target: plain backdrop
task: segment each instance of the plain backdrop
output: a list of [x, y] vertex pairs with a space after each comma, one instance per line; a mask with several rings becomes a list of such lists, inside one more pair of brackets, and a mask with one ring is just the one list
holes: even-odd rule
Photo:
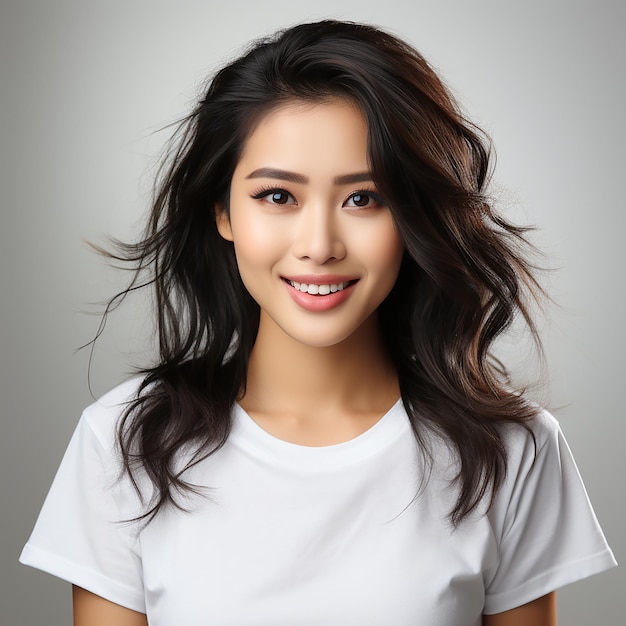
[[[553, 270], [546, 279], [555, 302], [543, 327], [549, 370], [542, 397], [562, 423], [601, 523], [619, 561], [626, 555], [624, 415], [624, 235], [626, 228], [624, 197], [626, 127], [624, 121], [625, 4], [617, 0], [434, 1], [356, 0], [203, 2], [143, 0], [4, 0], [0, 6], [1, 258], [0, 482], [2, 508], [0, 610], [1, 624], [63, 626], [70, 623], [70, 585], [16, 563], [82, 408], [93, 400], [87, 382], [88, 350], [75, 351], [97, 332], [99, 303], [124, 284], [125, 276], [112, 270], [86, 246], [85, 239], [104, 244], [108, 235], [131, 239], [138, 231], [159, 154], [169, 132], [156, 132], [188, 111], [208, 73], [241, 51], [250, 39], [300, 21], [329, 17], [376, 23], [411, 41], [439, 69], [472, 118], [492, 135], [498, 155], [496, 194], [509, 217], [538, 226], [535, 241], [543, 248]], [[121, 380], [151, 354], [152, 331], [145, 298], [135, 298], [112, 316], [93, 356], [90, 381], [97, 396]], [[624, 624], [626, 579], [623, 567], [560, 591], [561, 624], [573, 626]], [[508, 355], [519, 356], [514, 341]]]

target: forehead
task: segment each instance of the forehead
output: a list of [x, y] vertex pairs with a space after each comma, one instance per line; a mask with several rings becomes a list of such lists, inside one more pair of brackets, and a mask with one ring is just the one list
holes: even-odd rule
[[368, 132], [365, 117], [357, 106], [346, 100], [331, 100], [318, 103], [292, 101], [275, 108], [263, 115], [255, 125], [243, 145], [241, 155], [235, 174], [244, 169], [263, 167], [276, 167], [313, 175], [317, 171], [332, 171], [336, 174], [356, 168], [367, 169], [368, 157]]

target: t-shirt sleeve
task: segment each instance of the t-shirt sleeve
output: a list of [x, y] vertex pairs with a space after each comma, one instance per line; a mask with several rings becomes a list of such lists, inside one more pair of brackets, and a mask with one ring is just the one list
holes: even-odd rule
[[138, 523], [128, 523], [130, 510], [126, 505], [119, 478], [119, 467], [113, 445], [97, 435], [84, 413], [65, 454], [31, 536], [20, 557], [21, 562], [57, 576], [113, 602], [140, 612], [145, 612], [140, 556], [137, 547]]
[[538, 418], [534, 427], [535, 443], [530, 436], [520, 437], [512, 444], [507, 478], [490, 514], [498, 543], [498, 561], [490, 580], [486, 580], [485, 613], [491, 614], [509, 610], [538, 598], [558, 588], [616, 565], [613, 555], [607, 544], [590, 503], [574, 460], [557, 421], [545, 411]]

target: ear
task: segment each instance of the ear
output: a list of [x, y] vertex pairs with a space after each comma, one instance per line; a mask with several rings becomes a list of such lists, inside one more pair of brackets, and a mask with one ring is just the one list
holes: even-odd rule
[[222, 203], [220, 203], [215, 205], [215, 213], [217, 230], [221, 237], [228, 241], [233, 241], [232, 231], [229, 217], [227, 211]]

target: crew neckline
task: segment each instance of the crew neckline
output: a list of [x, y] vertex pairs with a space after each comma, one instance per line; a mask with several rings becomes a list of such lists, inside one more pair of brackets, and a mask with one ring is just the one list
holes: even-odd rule
[[361, 434], [344, 442], [323, 446], [309, 446], [293, 443], [279, 438], [264, 430], [237, 402], [233, 408], [230, 441], [235, 445], [262, 460], [276, 464], [294, 466], [312, 467], [319, 470], [325, 467], [338, 467], [353, 464], [372, 456], [383, 450], [411, 428], [401, 398], [399, 398], [377, 422]]

